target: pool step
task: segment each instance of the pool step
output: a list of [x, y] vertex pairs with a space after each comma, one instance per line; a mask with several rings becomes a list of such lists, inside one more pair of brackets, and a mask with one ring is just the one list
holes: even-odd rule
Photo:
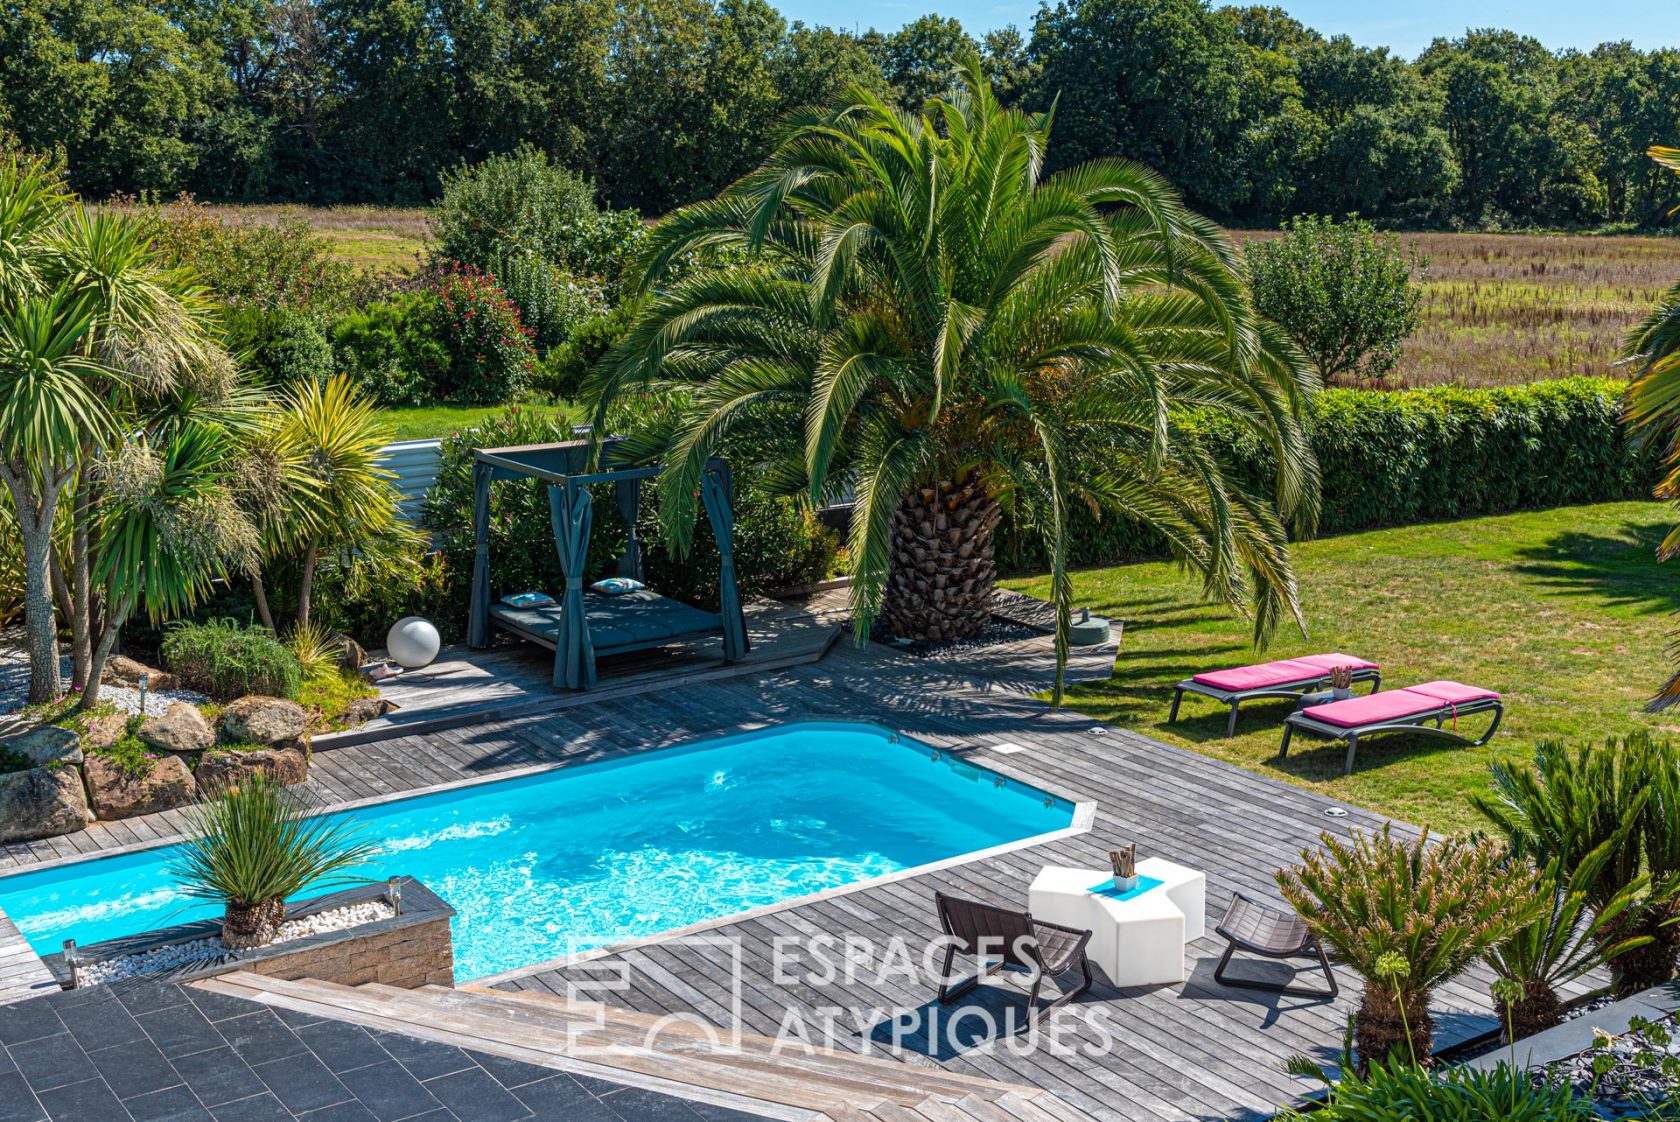
[[291, 981], [240, 972], [193, 983], [207, 990], [296, 1011], [439, 1042], [792, 1122], [1089, 1122], [1089, 1116], [1042, 1090], [857, 1053], [797, 1046], [776, 1051], [776, 1041], [748, 1034], [737, 1036], [694, 1021], [661, 1017], [537, 992], [435, 987], [407, 990], [374, 984], [353, 987], [309, 979]]

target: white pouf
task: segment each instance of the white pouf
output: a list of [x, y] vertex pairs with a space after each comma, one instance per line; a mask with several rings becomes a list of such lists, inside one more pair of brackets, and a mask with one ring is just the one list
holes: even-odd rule
[[1180, 983], [1185, 980], [1185, 944], [1203, 937], [1205, 930], [1205, 874], [1155, 857], [1137, 862], [1138, 874], [1161, 883], [1126, 901], [1091, 890], [1112, 882], [1112, 871], [1049, 866], [1040, 871], [1029, 890], [1029, 910], [1035, 918], [1094, 932], [1088, 950], [1091, 960], [1102, 968], [1114, 985], [1122, 987]]
[[424, 617], [408, 616], [399, 620], [388, 631], [386, 645], [387, 651], [392, 660], [407, 669], [419, 669], [429, 664], [436, 658], [441, 646], [440, 637], [434, 625]]

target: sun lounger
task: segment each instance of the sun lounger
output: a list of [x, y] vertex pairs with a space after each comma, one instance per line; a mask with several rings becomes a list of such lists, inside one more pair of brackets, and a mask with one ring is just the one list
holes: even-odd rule
[[[1286, 758], [1292, 735], [1297, 730], [1349, 742], [1344, 773], [1351, 774], [1359, 739], [1375, 732], [1404, 730], [1443, 737], [1465, 745], [1480, 746], [1490, 739], [1502, 721], [1503, 707], [1499, 693], [1445, 680], [1308, 707], [1287, 717], [1279, 757]], [[1490, 711], [1493, 715], [1492, 723], [1479, 738], [1472, 738], [1457, 731], [1459, 718]]]
[[1239, 704], [1246, 701], [1269, 698], [1296, 699], [1327, 686], [1333, 669], [1342, 666], [1353, 667], [1353, 681], [1371, 681], [1373, 692], [1380, 688], [1381, 674], [1377, 664], [1345, 654], [1329, 653], [1264, 663], [1199, 674], [1176, 684], [1169, 722], [1175, 722], [1184, 693], [1194, 693], [1230, 705], [1226, 736], [1234, 736]]
[[[1007, 967], [1026, 969], [1034, 976], [1027, 1006], [1039, 1022], [1058, 1008], [1089, 990], [1094, 982], [1086, 950], [1093, 933], [1035, 919], [1028, 913], [935, 892], [936, 909], [948, 945], [937, 999], [944, 1005], [973, 990], [990, 974]], [[1044, 980], [1062, 975], [1077, 966], [1083, 975], [1079, 985], [1038, 1010], [1037, 1003]], [[958, 952], [980, 959], [979, 974], [957, 985], [951, 985], [951, 969]]]

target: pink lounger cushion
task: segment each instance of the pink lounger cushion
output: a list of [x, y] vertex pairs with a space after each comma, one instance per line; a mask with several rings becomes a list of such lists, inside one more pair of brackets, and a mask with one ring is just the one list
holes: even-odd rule
[[1377, 693], [1307, 708], [1303, 714], [1316, 722], [1346, 728], [1353, 728], [1396, 721], [1424, 714], [1432, 714], [1444, 707], [1484, 700], [1498, 700], [1500, 695], [1494, 692], [1450, 681], [1434, 681], [1417, 686]]
[[1271, 662], [1194, 675], [1192, 679], [1195, 683], [1230, 692], [1288, 686], [1294, 684], [1312, 682], [1324, 677], [1336, 666], [1350, 666], [1357, 670], [1378, 669], [1377, 664], [1351, 656], [1332, 653]]

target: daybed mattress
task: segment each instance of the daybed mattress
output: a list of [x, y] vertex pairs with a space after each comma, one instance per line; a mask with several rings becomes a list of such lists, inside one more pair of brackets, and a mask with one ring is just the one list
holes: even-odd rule
[[[593, 648], [597, 654], [623, 648], [654, 645], [678, 637], [722, 629], [721, 616], [644, 589], [614, 597], [586, 591], [584, 596], [585, 612]], [[561, 611], [559, 604], [530, 608], [515, 608], [497, 601], [490, 608], [491, 619], [514, 631], [553, 645], [559, 632]]]

